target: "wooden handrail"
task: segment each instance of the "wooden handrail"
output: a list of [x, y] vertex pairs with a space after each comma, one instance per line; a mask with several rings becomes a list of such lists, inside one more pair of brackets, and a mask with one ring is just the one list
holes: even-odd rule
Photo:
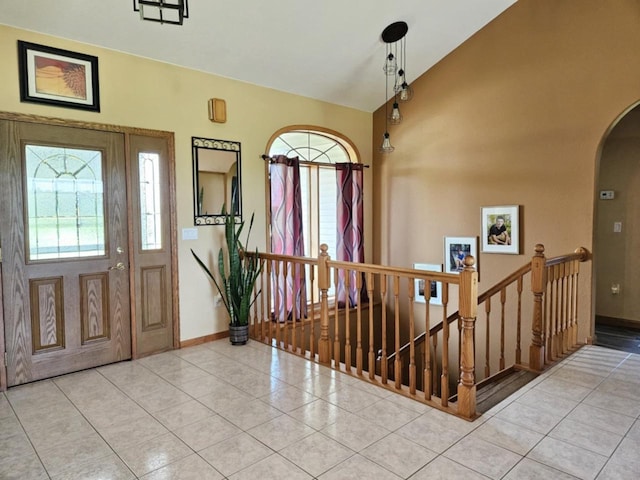
[[[531, 262], [529, 262], [478, 296], [478, 305], [482, 304], [489, 298], [501, 291], [519, 278], [525, 275], [531, 271]], [[573, 253], [546, 259], [545, 266], [548, 267], [576, 260], [584, 262], [592, 258], [590, 253], [585, 247], [580, 247]], [[411, 342], [407, 342], [397, 351], [387, 356], [388, 364], [391, 365], [395, 360], [396, 354], [404, 355], [411, 347]], [[415, 348], [424, 343], [426, 336], [426, 331], [414, 338], [413, 344]], [[439, 323], [429, 330], [429, 337], [441, 331], [443, 327], [443, 323]], [[460, 313], [457, 311], [447, 317], [447, 323], [451, 324], [460, 318]]]
[[591, 259], [591, 253], [584, 247], [579, 247], [574, 253], [546, 259], [545, 266], [548, 267], [559, 264], [568, 262], [574, 260], [579, 260], [580, 262], [584, 262]]
[[[524, 265], [504, 279], [478, 296], [478, 300], [477, 304], [480, 305], [488, 298], [496, 294], [516, 280], [530, 271], [531, 267], [531, 263]], [[394, 360], [397, 354], [401, 355], [407, 352], [411, 346], [411, 342], [408, 342], [401, 347], [399, 351], [390, 354], [388, 358], [389, 364]], [[426, 331], [414, 338], [414, 346], [417, 347], [425, 341], [426, 335]], [[446, 321], [449, 325], [460, 318], [460, 312], [456, 311], [447, 317]], [[443, 329], [443, 323], [439, 323], [429, 330], [429, 335], [430, 337]]]

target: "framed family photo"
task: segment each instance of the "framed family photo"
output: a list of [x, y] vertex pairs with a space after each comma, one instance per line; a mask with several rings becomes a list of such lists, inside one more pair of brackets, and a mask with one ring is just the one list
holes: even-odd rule
[[478, 271], [477, 241], [477, 237], [445, 237], [444, 257], [445, 263], [445, 273], [459, 274], [464, 268], [464, 260], [466, 256], [470, 255], [474, 257], [476, 261], [475, 267]]
[[[415, 279], [415, 292], [414, 294], [415, 302], [420, 303], [427, 303], [426, 298], [429, 297], [429, 303], [433, 305], [442, 305], [442, 283], [434, 281], [429, 282], [430, 285], [426, 285], [426, 281], [422, 279]], [[437, 272], [442, 272], [442, 264], [428, 264], [416, 263], [413, 265], [413, 269]]]
[[42, 104], [94, 111], [100, 112], [98, 69], [98, 61], [97, 57], [18, 40], [19, 77], [20, 85], [20, 101], [25, 102], [38, 103]]
[[482, 207], [481, 211], [482, 233], [482, 252], [489, 253], [519, 254], [520, 237], [519, 218], [519, 205], [512, 205], [510, 206], [500, 206]]

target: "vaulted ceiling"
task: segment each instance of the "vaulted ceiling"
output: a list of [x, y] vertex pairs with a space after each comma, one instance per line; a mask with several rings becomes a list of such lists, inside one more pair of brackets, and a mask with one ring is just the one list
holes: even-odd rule
[[0, 23], [145, 57], [283, 91], [371, 112], [384, 103], [385, 77], [382, 71], [386, 48], [379, 35], [387, 25], [400, 20], [407, 22], [407, 78], [409, 82], [426, 71], [517, 0], [236, 0], [189, 0], [189, 17], [182, 26], [162, 25], [140, 20], [131, 0], [0, 0]]

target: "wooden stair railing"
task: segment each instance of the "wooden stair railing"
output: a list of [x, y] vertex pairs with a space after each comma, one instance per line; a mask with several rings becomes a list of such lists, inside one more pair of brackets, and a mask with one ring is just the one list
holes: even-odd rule
[[[539, 244], [533, 261], [478, 297], [475, 259], [467, 256], [464, 269], [460, 275], [331, 260], [323, 244], [318, 259], [259, 253], [263, 271], [256, 285], [257, 299], [253, 306], [250, 328], [251, 338], [304, 357], [467, 419], [476, 418], [476, 390], [478, 381], [492, 372], [494, 362], [501, 371], [509, 364], [521, 364], [522, 352], [546, 362], [562, 355], [576, 343], [577, 301], [549, 298], [557, 292], [577, 291], [577, 266], [567, 266], [567, 262], [585, 261], [589, 256], [585, 249], [572, 255], [544, 260], [544, 248]], [[442, 282], [442, 321], [433, 326], [430, 306], [415, 307], [414, 286], [416, 280]], [[530, 271], [534, 288], [533, 300], [532, 342], [527, 352], [520, 347], [523, 278]], [[507, 299], [514, 284], [517, 292], [517, 347], [514, 361], [505, 352], [511, 341], [511, 307]], [[500, 301], [499, 356], [494, 360], [490, 331], [495, 330], [491, 302], [494, 297]], [[478, 329], [478, 306], [484, 306], [484, 320]], [[453, 314], [448, 313], [450, 304], [459, 310]], [[424, 334], [416, 335], [420, 330], [429, 332], [429, 342]], [[536, 294], [542, 288], [538, 302]], [[476, 343], [477, 337], [485, 341]]]
[[[484, 323], [480, 317], [476, 320], [482, 328], [476, 328], [476, 335], [483, 336], [483, 359], [476, 358], [475, 364], [485, 366], [476, 372], [476, 381], [484, 386], [490, 383], [492, 378], [499, 378], [504, 371], [525, 369], [540, 372], [548, 365], [563, 357], [577, 346], [577, 306], [579, 263], [590, 259], [590, 253], [584, 248], [577, 249], [574, 253], [548, 259], [544, 258], [544, 247], [538, 244], [531, 262], [526, 264], [477, 297], [477, 304], [484, 312]], [[459, 312], [453, 312], [446, 320], [428, 330], [429, 343], [425, 331], [387, 357], [386, 369], [392, 374], [398, 371], [397, 364], [402, 364], [401, 373], [404, 382], [408, 375], [408, 360], [411, 348], [423, 349], [425, 342], [432, 348], [437, 348], [439, 337], [447, 337], [442, 332], [444, 328], [455, 329], [460, 316]], [[529, 272], [532, 293], [531, 338], [528, 364], [522, 360], [522, 339], [523, 285]], [[433, 379], [443, 375], [447, 365], [438, 365], [438, 370], [429, 378], [425, 378], [425, 382], [430, 381], [436, 388], [435, 392], [441, 395], [443, 386], [439, 386]], [[499, 321], [492, 320], [492, 299], [498, 300], [500, 306]], [[513, 353], [506, 356], [504, 343], [508, 340], [515, 342]], [[516, 338], [508, 339], [504, 329], [510, 326]], [[491, 335], [492, 327], [498, 330], [497, 339]], [[508, 299], [514, 303], [507, 315]], [[452, 378], [448, 388], [460, 379]], [[498, 353], [498, 359], [491, 359], [493, 353]], [[496, 340], [500, 345], [494, 345], [492, 340]], [[380, 369], [386, 365], [381, 362]]]

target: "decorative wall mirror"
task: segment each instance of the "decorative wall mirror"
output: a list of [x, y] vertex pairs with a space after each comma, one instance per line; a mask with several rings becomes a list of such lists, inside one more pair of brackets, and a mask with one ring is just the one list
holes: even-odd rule
[[239, 142], [196, 137], [192, 137], [192, 143], [195, 225], [213, 225], [224, 224], [223, 205], [227, 206], [226, 211], [235, 213], [237, 222], [241, 222], [241, 181], [240, 177], [241, 159], [241, 150]]

